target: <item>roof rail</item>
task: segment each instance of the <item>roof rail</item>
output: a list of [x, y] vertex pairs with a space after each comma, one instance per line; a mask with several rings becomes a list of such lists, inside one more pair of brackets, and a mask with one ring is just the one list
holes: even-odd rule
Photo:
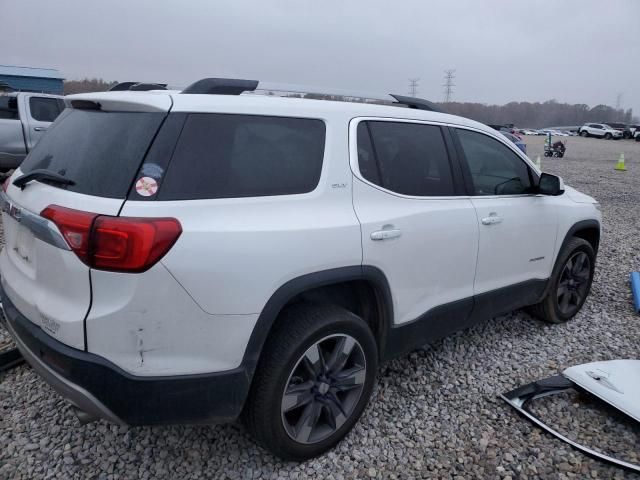
[[260, 81], [256, 90], [271, 92], [294, 93], [312, 95], [335, 96], [358, 99], [373, 100], [378, 100], [391, 103], [392, 101], [388, 94], [377, 93], [331, 88], [304, 85], [288, 84], [280, 84]]
[[129, 82], [120, 82], [109, 89], [109, 91], [139, 91], [162, 90], [166, 90], [167, 84], [155, 83]]
[[427, 100], [419, 98], [413, 97], [404, 96], [393, 94], [389, 94], [399, 103], [408, 106], [409, 108], [430, 111], [444, 113], [444, 111], [433, 103]]
[[181, 92], [184, 94], [211, 94], [234, 95], [239, 95], [246, 91], [254, 91], [258, 85], [259, 81], [254, 80], [234, 79], [220, 78], [204, 78], [190, 85]]
[[415, 109], [438, 112], [444, 111], [429, 100], [392, 94], [385, 94], [320, 87], [314, 87], [306, 85], [282, 84], [250, 80], [226, 78], [205, 78], [194, 83], [184, 89], [181, 93], [190, 94], [208, 94], [239, 95], [246, 92], [252, 93], [258, 91], [289, 93], [295, 93], [307, 95], [337, 96], [352, 99], [372, 100], [384, 102], [393, 105], [404, 106]]

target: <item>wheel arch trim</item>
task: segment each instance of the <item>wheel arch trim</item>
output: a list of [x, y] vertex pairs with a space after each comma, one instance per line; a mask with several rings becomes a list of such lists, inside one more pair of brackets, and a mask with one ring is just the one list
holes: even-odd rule
[[356, 265], [335, 268], [307, 274], [291, 279], [279, 287], [271, 296], [261, 311], [244, 353], [242, 364], [247, 369], [247, 375], [252, 378], [266, 340], [280, 312], [297, 295], [316, 288], [352, 281], [363, 280], [371, 284], [375, 293], [380, 315], [379, 334], [375, 336], [378, 343], [379, 352], [385, 347], [380, 343], [384, 341], [385, 333], [393, 321], [393, 303], [391, 291], [387, 278], [379, 268], [366, 265]]
[[541, 297], [544, 298], [547, 294], [551, 286], [553, 275], [553, 271], [555, 271], [557, 261], [561, 253], [568, 243], [575, 235], [575, 233], [584, 230], [592, 230], [594, 229], [598, 231], [598, 241], [594, 248], [595, 253], [597, 254], [600, 241], [601, 231], [601, 225], [599, 221], [595, 219], [587, 219], [575, 223], [568, 229], [560, 246], [556, 251], [551, 274], [550, 274], [548, 283]]
[[594, 246], [594, 250], [597, 254], [601, 232], [601, 225], [599, 221], [595, 219], [589, 219], [577, 222], [572, 225], [567, 232], [559, 249], [556, 255], [556, 259], [562, 250], [567, 244], [572, 237], [575, 236], [575, 233], [582, 230], [592, 230], [594, 229], [598, 231], [598, 243]]

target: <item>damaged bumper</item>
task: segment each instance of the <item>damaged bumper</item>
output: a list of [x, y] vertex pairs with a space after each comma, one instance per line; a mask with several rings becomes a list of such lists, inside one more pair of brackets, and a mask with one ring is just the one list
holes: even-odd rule
[[75, 406], [80, 420], [85, 422], [100, 417], [116, 424], [139, 425], [212, 423], [224, 423], [236, 419], [241, 411], [249, 389], [249, 380], [244, 367], [219, 373], [157, 377], [133, 376], [99, 356], [70, 347], [52, 338], [22, 315], [0, 288], [4, 316], [2, 320], [25, 359], [42, 378]]

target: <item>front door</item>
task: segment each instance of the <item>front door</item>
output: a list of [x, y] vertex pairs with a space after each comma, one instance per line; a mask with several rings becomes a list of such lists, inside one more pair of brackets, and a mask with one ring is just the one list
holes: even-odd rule
[[520, 304], [529, 293], [535, 301], [538, 288], [543, 288], [546, 279], [551, 275], [558, 223], [554, 198], [533, 193], [537, 175], [513, 148], [495, 138], [478, 131], [460, 128], [455, 130], [461, 152], [462, 162], [473, 204], [476, 210], [479, 229], [479, 250], [474, 289], [474, 293], [482, 304], [483, 295], [491, 294], [490, 301], [497, 314]]

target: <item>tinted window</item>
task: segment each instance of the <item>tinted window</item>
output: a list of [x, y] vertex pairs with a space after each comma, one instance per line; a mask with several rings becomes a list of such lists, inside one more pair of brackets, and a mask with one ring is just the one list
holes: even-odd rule
[[15, 120], [19, 119], [19, 117], [17, 105], [17, 101], [15, 97], [4, 96], [0, 96], [0, 119], [10, 119]]
[[53, 122], [61, 112], [61, 108], [59, 100], [55, 98], [37, 97], [31, 97], [29, 100], [29, 105], [32, 118], [38, 121], [49, 122]]
[[358, 155], [360, 171], [364, 178], [391, 191], [411, 196], [446, 196], [454, 194], [451, 172], [446, 148], [440, 127], [413, 123], [395, 122], [369, 121], [360, 123], [358, 127]]
[[511, 195], [529, 193], [531, 186], [528, 167], [523, 160], [504, 144], [486, 135], [468, 130], [457, 129], [457, 132], [471, 176], [475, 195]]
[[311, 192], [317, 185], [321, 172], [324, 148], [325, 128], [323, 121], [310, 119], [224, 114], [190, 114], [187, 118], [159, 192], [159, 200], [222, 198], [296, 194]]
[[70, 191], [111, 198], [124, 198], [143, 159], [145, 153], [165, 114], [161, 113], [143, 113], [105, 112], [90, 110], [67, 109], [27, 157], [20, 167], [24, 174], [36, 169], [46, 169], [59, 173], [74, 181], [75, 185], [65, 187]]
[[359, 122], [357, 129], [358, 163], [360, 172], [363, 177], [369, 181], [377, 185], [381, 185], [379, 168], [376, 159], [369, 131], [368, 122]]

